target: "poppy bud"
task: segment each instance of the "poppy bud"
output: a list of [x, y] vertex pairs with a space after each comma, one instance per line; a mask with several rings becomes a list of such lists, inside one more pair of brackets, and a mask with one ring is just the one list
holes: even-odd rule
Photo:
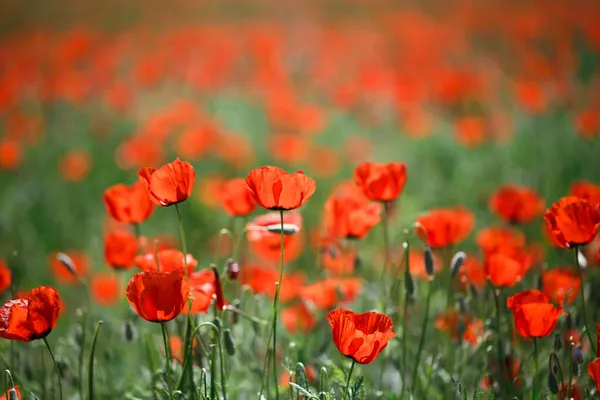
[[231, 331], [228, 327], [227, 329], [224, 330], [224, 339], [226, 350], [229, 356], [234, 356], [236, 351], [234, 342]]
[[451, 268], [451, 276], [454, 277], [459, 271], [465, 260], [466, 256], [465, 252], [459, 251], [453, 257], [450, 264]]
[[77, 277], [77, 274], [75, 265], [73, 261], [70, 256], [65, 253], [59, 252], [56, 255], [57, 260], [75, 277]]
[[551, 393], [556, 394], [560, 393], [559, 392], [558, 384], [557, 383], [556, 378], [553, 373], [549, 373], [548, 378], [547, 386]]
[[549, 360], [550, 370], [551, 373], [556, 375], [559, 371], [559, 361], [557, 356], [555, 353], [551, 353], [550, 356]]
[[213, 323], [217, 328], [217, 329], [221, 330], [222, 328], [222, 324], [220, 318], [216, 317], [218, 318], [216, 318], [212, 321]]
[[426, 247], [424, 251], [424, 260], [426, 271], [429, 276], [433, 276], [434, 274], [434, 262], [433, 253], [431, 249], [432, 248]]
[[74, 339], [76, 343], [79, 347], [82, 347], [83, 343], [83, 330], [81, 325], [77, 325], [74, 332]]
[[124, 333], [123, 331], [125, 341], [129, 343], [133, 342], [136, 340], [137, 336], [137, 332], [135, 327], [131, 321], [126, 321], [124, 325]]
[[409, 271], [405, 271], [405, 288], [407, 296], [410, 297], [414, 295], [414, 283]]
[[320, 371], [319, 378], [319, 394], [324, 394], [329, 393], [330, 389], [329, 381], [328, 376], [327, 369], [323, 366]]
[[556, 334], [555, 336], [554, 347], [554, 351], [557, 352], [562, 348], [562, 339], [560, 334]]
[[572, 345], [572, 358], [575, 364], [582, 364], [584, 361], [584, 357], [582, 352], [578, 346], [574, 345], [573, 347]]
[[296, 224], [284, 223], [283, 226], [283, 230], [281, 224], [274, 224], [266, 226], [266, 230], [272, 233], [280, 234], [283, 232], [284, 235], [291, 235], [299, 232], [300, 231], [300, 227]]
[[9, 390], [9, 394], [8, 399], [11, 400], [19, 400], [18, 395], [18, 393], [16, 389], [14, 388], [12, 388]]
[[226, 267], [226, 273], [229, 279], [233, 280], [237, 279], [238, 276], [240, 271], [239, 264], [231, 259], [230, 258], [227, 262]]

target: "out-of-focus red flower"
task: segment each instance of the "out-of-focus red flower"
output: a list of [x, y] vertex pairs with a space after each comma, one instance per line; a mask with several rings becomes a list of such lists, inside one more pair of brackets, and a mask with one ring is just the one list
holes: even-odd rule
[[269, 210], [292, 210], [301, 206], [313, 195], [316, 188], [316, 184], [314, 180], [304, 175], [301, 170], [295, 173], [290, 174], [279, 168], [270, 166], [264, 166], [255, 169], [250, 172], [246, 179], [246, 186], [253, 196], [258, 205]]
[[0, 309], [0, 337], [6, 339], [27, 342], [38, 339], [44, 338], [55, 328], [58, 317], [60, 308], [60, 297], [57, 291], [54, 287], [41, 286], [31, 290], [28, 294], [23, 297], [8, 301]]
[[552, 207], [546, 210], [544, 217], [549, 231], [554, 240], [563, 248], [571, 248], [589, 243], [596, 235], [600, 226], [600, 204], [593, 205], [586, 200], [573, 196], [569, 196], [561, 199], [552, 205]]
[[139, 316], [148, 321], [153, 322], [164, 322], [169, 321], [177, 317], [187, 303], [189, 290], [187, 285], [184, 280], [183, 269], [179, 269], [169, 272], [145, 271], [140, 273], [134, 274], [127, 286], [126, 295], [130, 304]]
[[235, 133], [229, 133], [221, 136], [217, 148], [218, 155], [230, 166], [237, 169], [245, 168], [253, 162], [254, 156], [252, 143], [246, 136]]
[[589, 375], [593, 380], [596, 386], [596, 390], [600, 391], [600, 358], [598, 357], [588, 364], [588, 373]]
[[220, 193], [222, 188], [226, 181], [223, 177], [216, 175], [206, 176], [199, 182], [197, 190], [195, 192], [195, 196], [198, 201], [202, 204], [208, 207], [213, 208], [219, 208], [221, 205]]
[[458, 142], [463, 146], [470, 148], [479, 146], [487, 139], [486, 124], [484, 118], [473, 116], [465, 116], [455, 120], [455, 135]]
[[107, 211], [111, 217], [118, 221], [125, 223], [142, 223], [152, 214], [154, 207], [145, 189], [144, 185], [139, 181], [130, 186], [119, 184], [109, 187], [104, 193], [103, 199]]
[[334, 276], [351, 275], [354, 271], [357, 258], [356, 252], [353, 250], [344, 250], [338, 246], [332, 246], [323, 250], [322, 258], [323, 268]]
[[215, 127], [208, 125], [194, 125], [179, 135], [175, 145], [177, 155], [186, 159], [193, 160], [198, 159], [207, 153], [215, 144], [218, 137], [218, 132]]
[[460, 333], [461, 339], [475, 347], [481, 343], [484, 333], [484, 324], [481, 320], [474, 318], [467, 314], [462, 314], [453, 309], [447, 309], [445, 312], [437, 316], [434, 323], [434, 326], [441, 331], [449, 334], [453, 340], [457, 340]]
[[431, 210], [425, 214], [418, 217], [417, 222], [423, 227], [417, 229], [420, 236], [426, 235], [422, 239], [427, 241], [428, 245], [432, 248], [441, 248], [454, 245], [463, 241], [470, 233], [475, 223], [473, 214], [465, 208], [459, 207], [454, 208], [438, 209]]
[[588, 110], [583, 110], [576, 114], [574, 123], [576, 129], [580, 136], [587, 139], [591, 139], [598, 135], [600, 131], [600, 113], [596, 110], [590, 109], [586, 109]]
[[68, 284], [72, 284], [77, 282], [79, 277], [85, 276], [89, 268], [90, 263], [86, 254], [81, 251], [68, 251], [64, 252], [72, 261], [76, 277], [57, 257], [58, 252], [52, 253], [49, 260], [52, 272], [55, 278], [61, 283]]
[[402, 192], [407, 178], [407, 168], [404, 163], [394, 162], [383, 164], [368, 162], [364, 162], [357, 166], [354, 172], [355, 183], [362, 189], [364, 194], [370, 199], [374, 201], [391, 201], [397, 199]]
[[345, 144], [345, 152], [348, 162], [353, 163], [357, 163], [362, 160], [369, 157], [373, 152], [372, 150], [373, 144], [365, 137], [355, 135], [351, 135], [347, 140]]
[[504, 220], [510, 223], [525, 223], [529, 222], [544, 211], [544, 202], [535, 191], [527, 187], [512, 185], [504, 185], [499, 188], [492, 196], [489, 203], [490, 210], [499, 216]]
[[380, 222], [381, 204], [372, 202], [366, 198], [358, 186], [352, 184], [343, 187], [341, 190], [336, 190], [327, 200], [325, 206], [325, 228], [331, 234], [341, 238], [354, 239], [360, 239], [366, 236], [373, 227]]
[[5, 138], [0, 140], [0, 170], [11, 170], [17, 168], [21, 164], [22, 158], [22, 152], [21, 145], [15, 140]]
[[480, 230], [477, 235], [476, 242], [484, 255], [488, 255], [500, 252], [506, 254], [510, 254], [517, 250], [524, 249], [526, 241], [525, 236], [522, 232], [508, 228], [498, 227], [489, 227]]
[[325, 179], [335, 176], [341, 170], [341, 163], [339, 155], [335, 149], [327, 147], [319, 147], [312, 150], [311, 157], [306, 161], [310, 163], [310, 170], [316, 178]]
[[564, 312], [561, 306], [557, 308], [550, 302], [550, 298], [541, 292], [536, 290], [525, 290], [507, 298], [507, 307], [512, 311], [516, 328], [521, 336], [527, 338], [535, 338], [544, 337], [550, 335], [554, 329], [560, 315]]
[[168, 206], [179, 203], [186, 200], [191, 195], [195, 180], [195, 171], [191, 164], [180, 161], [178, 157], [174, 162], [166, 164], [158, 169], [154, 168], [141, 168], [138, 174], [141, 182], [143, 183], [150, 198], [156, 205], [163, 206]]
[[535, 82], [519, 80], [515, 82], [515, 98], [522, 107], [528, 112], [532, 114], [540, 114], [547, 108], [547, 100], [539, 84]]
[[59, 171], [63, 179], [69, 182], [73, 182], [75, 183], [83, 181], [88, 175], [91, 167], [91, 158], [89, 153], [85, 150], [74, 150], [62, 156], [59, 162]]
[[600, 185], [596, 185], [592, 183], [585, 181], [578, 181], [571, 186], [570, 194], [579, 198], [584, 199], [593, 204], [600, 204]]
[[132, 267], [138, 250], [138, 239], [130, 232], [123, 229], [119, 229], [106, 234], [104, 238], [104, 250], [105, 260], [108, 265], [116, 269], [128, 269]]
[[396, 334], [392, 332], [393, 324], [391, 319], [386, 315], [374, 312], [370, 312], [359, 314], [346, 309], [338, 308], [328, 313], [328, 321], [332, 330], [332, 337], [335, 344], [339, 351], [345, 356], [361, 364], [368, 364], [374, 361], [379, 354], [384, 350], [388, 343]]
[[[414, 248], [409, 251], [409, 265], [410, 273], [411, 277], [415, 279], [420, 280], [426, 281], [430, 279], [430, 275], [427, 273], [425, 263], [424, 256], [424, 252], [420, 250]], [[439, 261], [439, 257], [434, 254], [434, 273], [438, 273], [442, 269], [442, 265]], [[405, 266], [404, 262], [399, 263], [401, 269], [404, 270]]]
[[306, 137], [293, 134], [278, 134], [270, 136], [269, 140], [269, 153], [277, 163], [285, 163], [289, 165], [304, 163], [311, 155], [310, 141]]
[[10, 269], [6, 264], [4, 260], [0, 259], [0, 296], [10, 288], [12, 283], [12, 274]]
[[281, 315], [282, 322], [288, 331], [293, 334], [298, 332], [306, 334], [310, 332], [315, 325], [316, 321], [313, 314], [302, 300], [295, 305], [282, 310]]
[[309, 284], [300, 290], [300, 294], [303, 299], [313, 305], [317, 308], [326, 310], [332, 308], [340, 302], [345, 303], [353, 301], [356, 298], [362, 287], [362, 281], [358, 278], [347, 278], [345, 279], [331, 278]]
[[[507, 382], [512, 382], [516, 388], [520, 387], [524, 381], [519, 377], [520, 371], [520, 362], [509, 356], [504, 359], [504, 368], [501, 368], [501, 372], [503, 376], [503, 380]], [[492, 387], [492, 381], [491, 377], [498, 376], [498, 361], [493, 359], [489, 361], [491, 366], [490, 371], [490, 375], [483, 378], [480, 385], [483, 389], [488, 389]]]
[[247, 188], [245, 180], [241, 178], [237, 178], [226, 182], [222, 185], [219, 193], [219, 197], [224, 210], [231, 216], [244, 216], [255, 210], [256, 203], [252, 194]]
[[549, 297], [556, 303], [570, 305], [576, 300], [580, 287], [580, 282], [577, 271], [570, 267], [562, 267], [549, 270], [543, 272], [541, 277], [542, 281], [542, 292]]
[[139, 245], [139, 254], [154, 253], [155, 251], [159, 251], [177, 248], [178, 244], [178, 239], [170, 234], [163, 234], [150, 237], [146, 236], [142, 236], [138, 239]]
[[[569, 385], [568, 381], [563, 382], [559, 384], [559, 392], [557, 398], [559, 400], [582, 400], [583, 398], [581, 391], [574, 378], [571, 382], [571, 385]], [[568, 394], [569, 386], [571, 387], [570, 396]]]
[[[154, 252], [136, 256], [134, 260], [137, 267], [144, 271], [158, 271], [165, 272], [174, 271], [180, 269], [184, 269], [184, 253], [176, 249], [166, 249], [158, 251], [158, 263]], [[187, 266], [187, 273], [190, 274], [194, 271], [198, 264], [198, 262], [192, 255], [188, 253], [185, 258], [185, 262]]]
[[119, 301], [121, 288], [120, 287], [118, 278], [112, 274], [99, 274], [92, 277], [90, 284], [90, 289], [92, 297], [97, 304], [107, 307], [114, 305]]
[[[249, 286], [255, 294], [265, 294], [270, 297], [274, 297], [276, 288], [276, 283], [279, 279], [279, 270], [272, 268], [263, 267], [256, 265], [246, 265], [241, 268], [241, 284]], [[284, 273], [283, 279], [280, 286], [279, 300], [284, 303], [293, 300], [298, 297], [305, 280], [305, 276], [297, 272], [292, 273]]]
[[[273, 232], [269, 231], [269, 227], [276, 229], [280, 229], [281, 222], [279, 213], [268, 213], [255, 218], [246, 225], [247, 237], [249, 243], [252, 251], [265, 261], [278, 262], [281, 257], [281, 238], [279, 232]], [[293, 233], [288, 235], [284, 235], [284, 259], [286, 263], [292, 262], [299, 256], [303, 246], [303, 237], [298, 233]], [[284, 225], [295, 226], [299, 231], [302, 227], [302, 218], [299, 212], [294, 211], [284, 214], [283, 219]]]
[[469, 285], [473, 285], [477, 289], [482, 290], [485, 286], [487, 281], [487, 277], [484, 265], [478, 257], [468, 254], [465, 259], [458, 273], [460, 284], [463, 290], [467, 290]]
[[[192, 303], [191, 310], [192, 314], [203, 313], [207, 313], [214, 299], [216, 302], [216, 307], [222, 310], [226, 303], [223, 294], [220, 282], [212, 269], [204, 269], [193, 273], [188, 277], [189, 295]], [[183, 311], [184, 315], [188, 313], [187, 306]]]
[[522, 279], [531, 265], [531, 258], [525, 253], [508, 254], [499, 252], [486, 256], [484, 267], [485, 268], [485, 272], [491, 283], [496, 287], [512, 287]]

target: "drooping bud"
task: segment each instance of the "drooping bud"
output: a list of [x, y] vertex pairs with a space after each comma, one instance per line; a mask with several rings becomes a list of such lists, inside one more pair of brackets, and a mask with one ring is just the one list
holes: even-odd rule
[[226, 271], [227, 277], [231, 280], [236, 280], [239, 274], [240, 270], [239, 264], [238, 263], [233, 261], [231, 258], [227, 260], [226, 267]]
[[60, 252], [59, 251], [56, 255], [57, 260], [75, 277], [77, 277], [77, 274], [75, 264], [71, 257], [64, 253]]
[[466, 254], [462, 251], [458, 251], [453, 257], [451, 261], [450, 268], [451, 266], [451, 276], [454, 277], [458, 273], [464, 262], [466, 258]]
[[582, 352], [578, 346], [574, 345], [573, 347], [572, 345], [572, 358], [574, 363], [578, 364], [582, 364], [584, 361], [584, 357]]
[[19, 400], [18, 395], [18, 394], [15, 388], [11, 388], [9, 391], [8, 399], [11, 400]]
[[220, 318], [217, 317], [212, 321], [215, 326], [217, 327], [217, 329], [221, 330], [222, 328], [222, 324]]
[[430, 247], [426, 247], [424, 251], [424, 262], [427, 274], [430, 276], [434, 276], [434, 260], [433, 253]]
[[559, 390], [555, 375], [553, 373], [549, 373], [548, 376], [548, 378], [547, 385], [550, 392], [555, 395], [559, 393]]
[[234, 356], [236, 350], [234, 341], [232, 335], [231, 330], [228, 328], [224, 330], [224, 337], [225, 347], [228, 355], [230, 356]]

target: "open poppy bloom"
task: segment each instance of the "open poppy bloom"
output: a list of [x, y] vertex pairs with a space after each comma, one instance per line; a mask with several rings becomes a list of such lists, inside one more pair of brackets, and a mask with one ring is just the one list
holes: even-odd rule
[[287, 330], [291, 333], [296, 333], [298, 332], [306, 334], [312, 330], [316, 323], [315, 317], [311, 311], [303, 301], [300, 301], [297, 305], [286, 308], [281, 311], [281, 319]]
[[[275, 294], [276, 288], [276, 283], [279, 279], [279, 271], [273, 268], [264, 267], [256, 265], [249, 265], [241, 267], [241, 284], [249, 286], [255, 294], [265, 294], [272, 298]], [[279, 302], [285, 302], [293, 300], [299, 295], [305, 280], [305, 275], [296, 271], [291, 273], [284, 273], [279, 296]]]
[[507, 307], [512, 311], [516, 328], [521, 336], [527, 338], [535, 338], [544, 337], [550, 335], [554, 329], [558, 319], [564, 311], [560, 305], [557, 309], [550, 301], [550, 298], [540, 291], [534, 290], [525, 290], [507, 298]]
[[[164, 272], [173, 271], [184, 268], [184, 255], [180, 250], [174, 249], [166, 249], [158, 251], [157, 253], [149, 253], [136, 256], [134, 261], [137, 267], [144, 271], [159, 271]], [[191, 274], [197, 266], [198, 263], [191, 254], [187, 254], [185, 258], [187, 269], [187, 273]], [[158, 255], [158, 262], [156, 259], [156, 255]]]
[[189, 290], [187, 285], [184, 280], [183, 269], [176, 269], [178, 270], [168, 272], [146, 271], [140, 273], [134, 274], [127, 286], [126, 293], [127, 298], [130, 304], [137, 314], [144, 319], [151, 322], [164, 322], [169, 321], [177, 317], [187, 303]]
[[592, 241], [596, 235], [600, 226], [600, 204], [594, 205], [583, 199], [573, 196], [568, 196], [561, 199], [552, 205], [552, 207], [546, 210], [544, 216], [549, 233], [557, 244], [564, 248], [571, 248], [577, 246], [584, 245]]
[[530, 188], [514, 185], [504, 185], [499, 188], [492, 196], [489, 203], [490, 210], [499, 216], [505, 221], [511, 223], [526, 223], [542, 213], [544, 209], [544, 202], [535, 191]]
[[383, 314], [375, 312], [368, 312], [361, 314], [356, 313], [350, 310], [339, 308], [328, 313], [328, 321], [332, 330], [332, 337], [335, 344], [339, 351], [345, 356], [361, 364], [368, 364], [374, 361], [387, 345], [390, 339], [397, 335], [392, 332], [393, 324], [391, 318]]
[[441, 248], [457, 244], [463, 241], [470, 233], [474, 225], [474, 215], [468, 210], [461, 207], [456, 208], [436, 209], [430, 211], [425, 214], [418, 217], [417, 221], [423, 228], [417, 228], [418, 232], [431, 248]]
[[572, 304], [576, 299], [580, 289], [580, 282], [577, 271], [575, 269], [568, 267], [562, 267], [544, 271], [541, 276], [542, 284], [542, 292], [558, 304]]
[[501, 227], [488, 227], [482, 229], [477, 233], [476, 242], [484, 255], [487, 255], [499, 252], [507, 254], [514, 252], [512, 251], [523, 249], [526, 244], [526, 239], [524, 234], [518, 230]]
[[222, 205], [225, 211], [231, 216], [244, 216], [254, 211], [256, 204], [252, 193], [247, 190], [245, 180], [241, 178], [236, 178], [224, 183], [220, 189], [219, 196]]
[[521, 280], [531, 265], [531, 258], [525, 253], [506, 254], [502, 252], [497, 252], [486, 257], [484, 267], [486, 275], [495, 287], [512, 287]]
[[109, 187], [104, 193], [103, 200], [107, 211], [111, 217], [120, 222], [127, 223], [142, 223], [153, 213], [154, 206], [143, 184], [139, 181], [130, 186], [119, 184]]
[[118, 229], [105, 235], [104, 240], [104, 250], [105, 260], [108, 265], [116, 269], [128, 269], [133, 266], [134, 260], [136, 256], [138, 248], [138, 240], [133, 234], [126, 230], [122, 229]]
[[360, 239], [366, 236], [373, 227], [380, 222], [381, 204], [372, 202], [361, 193], [356, 190], [350, 191], [345, 190], [335, 193], [329, 197], [325, 205], [325, 226], [328, 232], [341, 238], [356, 239]]
[[10, 287], [12, 283], [12, 276], [11, 271], [7, 266], [4, 261], [0, 259], [0, 295], [1, 295], [10, 288]]
[[407, 177], [407, 168], [404, 163], [394, 162], [385, 164], [381, 164], [369, 162], [364, 162], [357, 166], [354, 172], [355, 181], [369, 199], [382, 202], [395, 200], [402, 193]]
[[266, 209], [283, 211], [296, 209], [303, 205], [314, 193], [316, 188], [316, 184], [314, 180], [304, 175], [302, 170], [292, 173], [287, 173], [282, 169], [271, 166], [264, 166], [251, 170], [246, 179], [246, 186], [252, 195], [258, 205]]
[[302, 288], [300, 292], [301, 297], [306, 301], [312, 304], [314, 307], [325, 310], [330, 309], [340, 302], [344, 303], [353, 301], [358, 295], [362, 287], [362, 281], [358, 278], [347, 278], [343, 279], [335, 278], [329, 278], [315, 282]]
[[0, 337], [6, 339], [27, 342], [45, 337], [55, 328], [61, 305], [60, 297], [55, 287], [41, 286], [31, 290], [31, 291], [22, 297], [6, 302], [0, 309]]
[[483, 321], [472, 317], [467, 314], [462, 314], [456, 310], [452, 309], [447, 309], [445, 312], [437, 316], [434, 323], [435, 327], [441, 331], [449, 334], [453, 340], [457, 340], [460, 332], [462, 340], [474, 346], [480, 345], [484, 335], [484, 325]]
[[156, 205], [163, 206], [168, 206], [182, 202], [188, 198], [192, 192], [195, 180], [195, 171], [192, 165], [186, 162], [181, 162], [178, 157], [174, 162], [166, 164], [158, 169], [154, 168], [141, 168], [138, 173], [139, 179], [143, 184], [150, 198]]
[[600, 185], [596, 185], [586, 181], [580, 181], [573, 184], [570, 191], [571, 195], [586, 200], [592, 204], [600, 204]]

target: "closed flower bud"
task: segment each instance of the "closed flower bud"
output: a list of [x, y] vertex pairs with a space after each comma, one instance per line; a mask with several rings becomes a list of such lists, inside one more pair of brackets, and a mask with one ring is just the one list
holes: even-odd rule
[[450, 264], [451, 268], [451, 276], [454, 277], [459, 271], [465, 260], [466, 256], [465, 252], [459, 251], [453, 257]]
[[433, 276], [434, 274], [434, 260], [433, 253], [431, 249], [432, 248], [427, 247], [424, 251], [424, 260], [426, 271], [429, 276]]
[[75, 277], [77, 277], [77, 271], [74, 263], [70, 256], [64, 253], [60, 252], [59, 251], [56, 255], [57, 260]]
[[549, 372], [547, 385], [549, 390], [552, 394], [558, 394], [559, 392], [559, 390], [555, 375], [552, 373], [550, 373]]
[[572, 345], [572, 358], [574, 363], [577, 364], [582, 364], [584, 361], [584, 357], [582, 352], [579, 347], [574, 345], [573, 347]]
[[235, 345], [230, 328], [229, 330], [228, 328], [224, 330], [224, 337], [225, 347], [228, 355], [230, 356], [234, 356], [235, 354]]
[[406, 293], [408, 297], [412, 297], [414, 294], [414, 283], [409, 271], [407, 271], [409, 270], [405, 271], [405, 287]]
[[11, 388], [9, 391], [9, 394], [8, 399], [11, 400], [19, 400], [19, 398], [17, 390], [15, 388]]
[[136, 341], [137, 337], [137, 331], [135, 327], [131, 321], [126, 321], [124, 325], [124, 330], [123, 332], [125, 341], [129, 343]]
[[557, 355], [555, 353], [551, 353], [549, 358], [550, 372], [555, 375], [559, 373], [559, 363]]
[[557, 352], [561, 350], [562, 346], [562, 338], [560, 334], [556, 334], [555, 336], [554, 345], [554, 351]]
[[213, 323], [217, 328], [217, 329], [221, 330], [222, 328], [222, 324], [220, 318], [216, 317], [218, 318], [216, 318], [212, 321]]
[[82, 347], [83, 343], [83, 329], [81, 325], [79, 325], [75, 327], [74, 335], [74, 339], [76, 343], [79, 347]]

